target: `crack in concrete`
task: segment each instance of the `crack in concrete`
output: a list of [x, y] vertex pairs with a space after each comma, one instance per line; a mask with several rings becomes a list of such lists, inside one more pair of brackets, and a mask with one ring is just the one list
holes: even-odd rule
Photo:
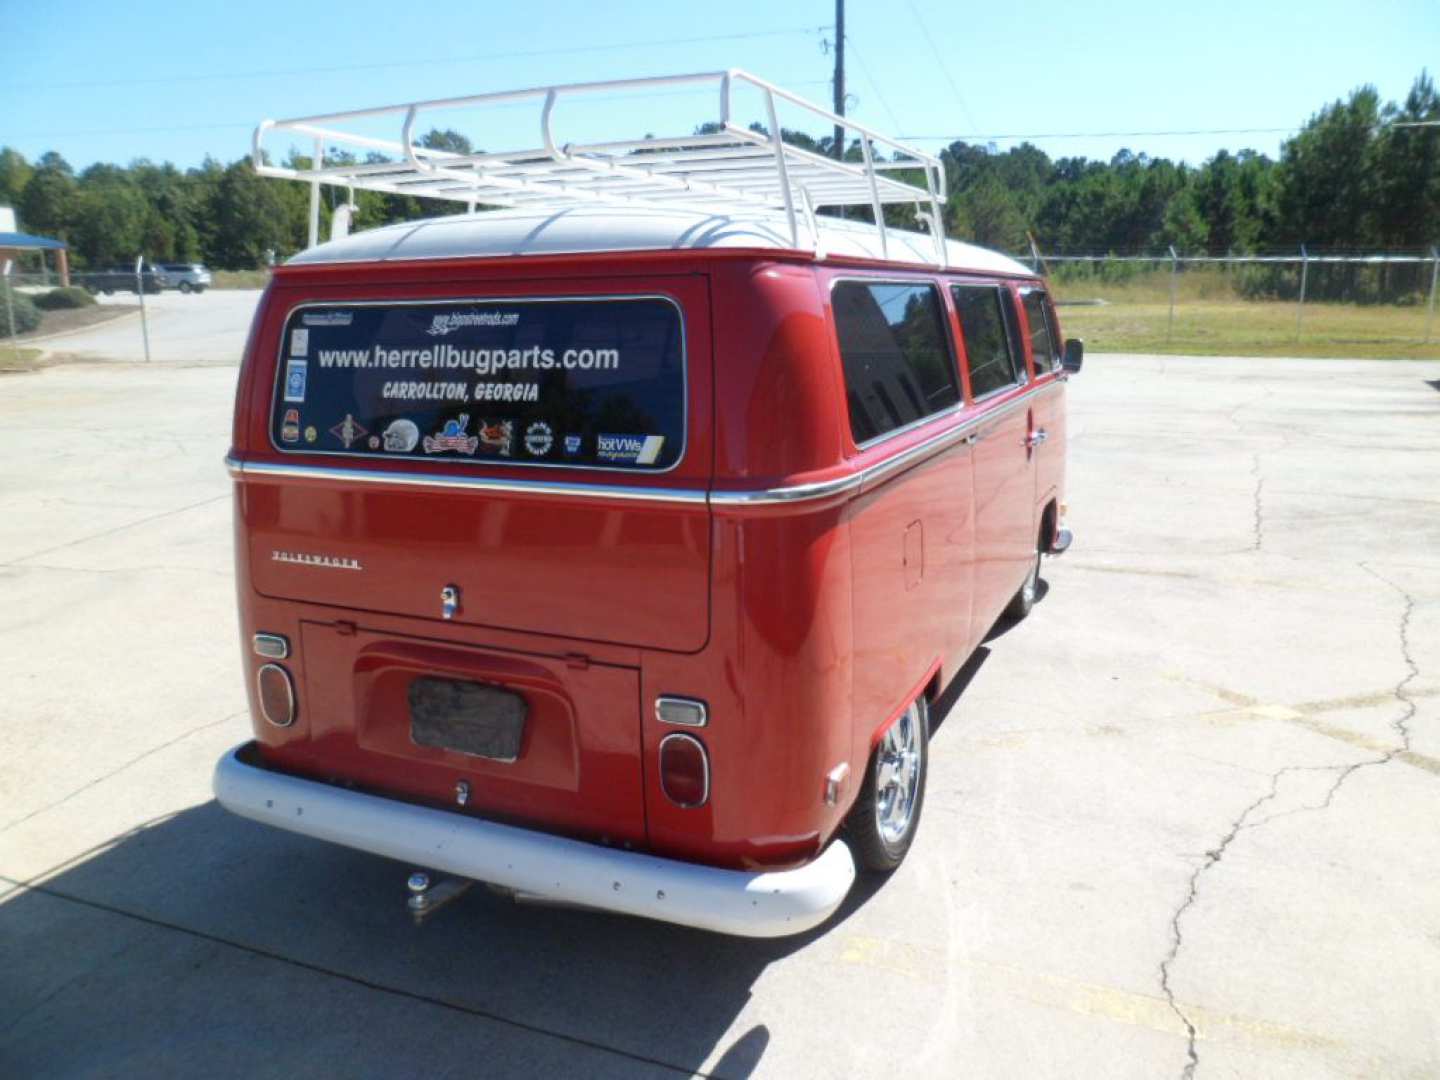
[[[1398, 631], [1401, 654], [1407, 673], [1391, 690], [1391, 696], [1404, 707], [1392, 724], [1400, 742], [1377, 757], [1342, 766], [1284, 766], [1272, 775], [1269, 791], [1245, 807], [1216, 847], [1206, 852], [1204, 860], [1191, 872], [1186, 895], [1171, 916], [1171, 945], [1159, 966], [1161, 989], [1170, 1008], [1185, 1027], [1187, 1034], [1186, 1063], [1181, 1074], [1183, 1080], [1192, 1080], [1200, 1062], [1197, 1047], [1197, 1027], [1178, 1003], [1171, 984], [1171, 971], [1184, 944], [1181, 922], [1198, 897], [1201, 878], [1209, 870], [1220, 863], [1229, 847], [1243, 830], [1261, 827], [1284, 817], [1328, 809], [1346, 780], [1362, 769], [1386, 764], [1411, 750], [1410, 724], [1419, 709], [1408, 685], [1420, 676], [1420, 670], [1411, 650], [1410, 625], [1415, 607], [1415, 598], [1397, 584], [1362, 562], [1359, 567], [1398, 593], [1404, 600]], [[1320, 803], [1270, 815], [1257, 821], [1250, 820], [1260, 808], [1277, 797], [1283, 776], [1298, 772], [1336, 772], [1335, 780]]]
[[229, 493], [212, 497], [183, 506], [163, 511], [92, 534], [23, 555], [10, 560], [5, 565], [14, 566], [53, 552], [83, 544], [165, 518], [177, 515], [233, 497]]
[[1201, 877], [1212, 867], [1220, 862], [1229, 846], [1238, 835], [1250, 815], [1277, 795], [1280, 777], [1287, 770], [1283, 769], [1271, 776], [1270, 790], [1245, 808], [1216, 847], [1206, 852], [1204, 861], [1194, 869], [1190, 878], [1186, 895], [1171, 917], [1171, 943], [1169, 951], [1159, 966], [1161, 990], [1168, 1004], [1187, 1031], [1187, 1061], [1182, 1073], [1183, 1080], [1191, 1080], [1199, 1063], [1197, 1048], [1197, 1030], [1194, 1023], [1178, 1003], [1170, 979], [1171, 970], [1184, 943], [1181, 921], [1198, 896]]
[[171, 739], [151, 748], [119, 765], [113, 769], [71, 791], [59, 799], [38, 808], [0, 827], [0, 835], [64, 804], [94, 787], [105, 782], [136, 764], [182, 741], [199, 732], [234, 720], [247, 714], [241, 711], [191, 728]]
[[1253, 495], [1253, 536], [1251, 550], [1257, 552], [1261, 550], [1263, 542], [1264, 519], [1263, 514], [1263, 497], [1264, 479], [1261, 469], [1260, 452], [1253, 452], [1251, 474], [1255, 481], [1255, 487]]

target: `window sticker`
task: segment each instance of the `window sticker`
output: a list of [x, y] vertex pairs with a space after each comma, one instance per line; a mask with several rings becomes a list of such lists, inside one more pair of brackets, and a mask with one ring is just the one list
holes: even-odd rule
[[349, 326], [354, 316], [349, 312], [326, 312], [324, 313], [308, 313], [304, 315], [302, 321], [305, 326]]
[[415, 423], [407, 419], [398, 419], [393, 421], [388, 425], [383, 434], [383, 444], [386, 451], [392, 453], [407, 453], [415, 448], [419, 440], [419, 430]]
[[482, 453], [505, 457], [511, 456], [511, 448], [513, 440], [513, 422], [509, 420], [487, 421], [482, 422], [479, 436]]
[[426, 435], [422, 441], [424, 452], [430, 454], [452, 451], [460, 453], [473, 455], [480, 441], [477, 436], [469, 436], [466, 432], [469, 421], [469, 415], [462, 413], [458, 418], [445, 421], [441, 431], [433, 435]]
[[598, 456], [606, 460], [642, 464], [651, 464], [657, 459], [665, 441], [664, 436], [646, 435], [607, 434], [603, 433], [598, 436]]
[[525, 445], [527, 452], [534, 456], [543, 456], [549, 452], [554, 443], [552, 430], [549, 424], [543, 421], [535, 421], [526, 428], [525, 435]]
[[[270, 436], [278, 448], [341, 456], [410, 456], [477, 466], [500, 459], [511, 465], [663, 470], [677, 465], [685, 443], [687, 401], [683, 321], [676, 303], [658, 296], [357, 304], [309, 307], [293, 312], [284, 331], [281, 380]], [[285, 406], [300, 405], [319, 422], [319, 442], [311, 449], [286, 438]]]
[[355, 421], [353, 416], [347, 412], [344, 420], [329, 429], [330, 434], [334, 436], [347, 449], [368, 434], [368, 430]]
[[304, 360], [290, 359], [287, 364], [286, 368], [284, 401], [292, 403], [304, 403], [306, 395], [308, 368], [308, 362]]

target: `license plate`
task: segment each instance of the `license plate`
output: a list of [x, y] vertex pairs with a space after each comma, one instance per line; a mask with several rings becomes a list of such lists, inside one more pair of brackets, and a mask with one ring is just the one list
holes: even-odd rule
[[526, 701], [521, 695], [490, 685], [475, 682], [420, 676], [412, 681], [408, 691], [412, 740], [416, 745], [458, 752], [504, 762], [514, 762], [519, 755], [526, 714]]

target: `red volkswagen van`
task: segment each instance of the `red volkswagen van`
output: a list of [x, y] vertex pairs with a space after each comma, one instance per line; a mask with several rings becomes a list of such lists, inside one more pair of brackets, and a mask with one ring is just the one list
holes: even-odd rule
[[232, 448], [237, 585], [255, 738], [220, 760], [214, 789], [224, 807], [255, 820], [537, 898], [600, 908], [737, 934], [772, 937], [812, 928], [837, 908], [858, 870], [888, 872], [903, 860], [919, 825], [928, 771], [928, 708], [1003, 612], [1023, 617], [1035, 602], [1040, 555], [1064, 551], [1065, 384], [1080, 364], [1078, 341], [1064, 349], [1043, 281], [1009, 257], [951, 242], [938, 261], [931, 236], [820, 217], [811, 243], [796, 245], [793, 215], [601, 204], [561, 211], [522, 208], [395, 225], [316, 246], [278, 269], [258, 308], [238, 381]]

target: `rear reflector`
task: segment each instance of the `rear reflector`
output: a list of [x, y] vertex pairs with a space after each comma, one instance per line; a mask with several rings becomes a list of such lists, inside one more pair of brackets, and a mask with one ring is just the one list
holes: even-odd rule
[[287, 659], [289, 650], [288, 641], [283, 635], [263, 633], [256, 633], [253, 638], [253, 649], [256, 654], [267, 659], [280, 660]]
[[707, 723], [707, 710], [704, 702], [692, 699], [676, 697], [659, 697], [656, 701], [656, 717], [661, 723], [693, 727], [704, 727]]
[[707, 802], [709, 793], [709, 766], [707, 753], [702, 743], [692, 735], [676, 733], [667, 736], [661, 741], [659, 749], [661, 785], [666, 797], [682, 808], [699, 808]]
[[292, 724], [295, 718], [295, 700], [292, 683], [288, 672], [278, 664], [265, 664], [257, 671], [257, 695], [261, 711], [268, 723], [280, 727], [286, 727]]

